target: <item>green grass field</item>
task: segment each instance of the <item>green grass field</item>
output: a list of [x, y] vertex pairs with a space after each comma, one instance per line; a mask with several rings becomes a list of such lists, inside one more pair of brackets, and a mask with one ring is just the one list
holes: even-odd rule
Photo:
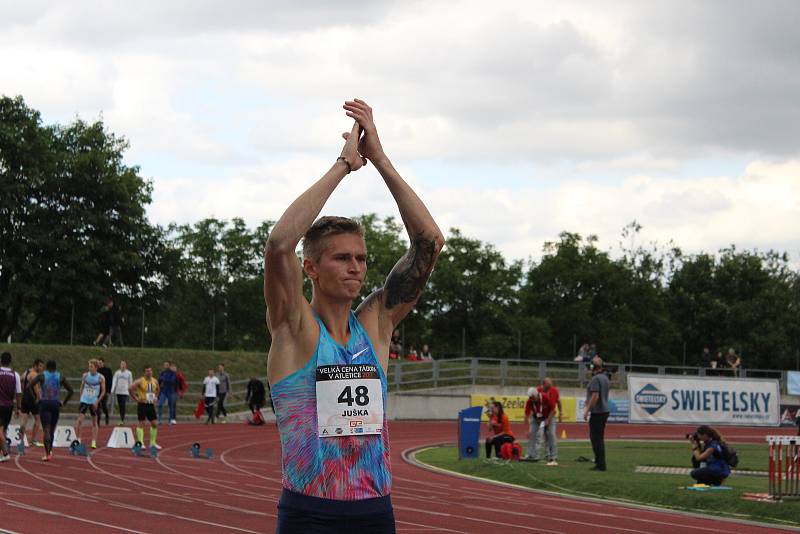
[[[442, 447], [427, 449], [417, 453], [416, 458], [423, 463], [456, 472], [532, 488], [597, 498], [608, 498], [643, 504], [730, 517], [800, 526], [800, 501], [775, 503], [759, 503], [742, 500], [741, 495], [746, 492], [766, 493], [767, 489], [767, 477], [732, 476], [725, 484], [734, 488], [730, 491], [697, 492], [683, 489], [694, 482], [689, 476], [661, 474], [635, 473], [635, 466], [648, 465], [672, 467], [691, 467], [688, 444], [678, 443], [631, 441], [610, 441], [606, 443], [608, 470], [604, 473], [590, 471], [591, 463], [575, 462], [578, 456], [592, 458], [592, 451], [589, 442], [564, 442], [559, 445], [559, 467], [548, 467], [541, 463], [488, 461], [482, 458], [478, 460], [458, 460], [456, 447]], [[740, 459], [739, 469], [767, 471], [768, 465], [766, 445], [735, 445]]]

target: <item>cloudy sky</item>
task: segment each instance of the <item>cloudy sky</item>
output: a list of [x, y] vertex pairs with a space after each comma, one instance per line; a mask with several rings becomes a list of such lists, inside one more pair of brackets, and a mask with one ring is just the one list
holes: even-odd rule
[[[24, 2], [0, 0], [0, 94], [21, 95], [51, 123], [102, 117], [110, 129], [131, 141], [127, 160], [154, 182], [154, 200], [148, 212], [153, 222], [191, 222], [207, 216], [242, 217], [251, 224], [278, 217], [293, 198], [324, 173], [341, 149], [340, 133], [350, 128], [340, 104], [357, 95], [371, 104], [386, 151], [444, 228], [458, 226], [468, 235], [494, 243], [510, 258], [539, 257], [543, 243], [564, 230], [599, 235], [602, 247], [616, 248], [623, 225], [636, 218], [644, 227], [641, 241], [674, 241], [688, 251], [715, 250], [734, 242], [738, 247], [787, 250], [797, 262], [800, 247], [800, 1], [649, 2], [417, 1], [380, 2], [160, 1], [126, 2]], [[395, 205], [372, 166], [347, 177], [324, 211], [331, 214], [396, 213]]]

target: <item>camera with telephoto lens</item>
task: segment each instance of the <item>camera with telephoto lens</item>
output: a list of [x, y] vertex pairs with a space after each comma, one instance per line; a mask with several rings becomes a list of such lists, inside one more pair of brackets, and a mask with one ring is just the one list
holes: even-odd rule
[[690, 438], [694, 441], [700, 441], [698, 434], [695, 432], [693, 433], [686, 433], [685, 435], [685, 439], [690, 439]]

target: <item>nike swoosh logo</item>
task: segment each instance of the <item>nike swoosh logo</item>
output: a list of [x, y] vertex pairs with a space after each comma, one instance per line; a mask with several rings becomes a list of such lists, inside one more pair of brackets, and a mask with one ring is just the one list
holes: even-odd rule
[[362, 354], [368, 351], [370, 349], [366, 348], [351, 356], [351, 361], [355, 359]]

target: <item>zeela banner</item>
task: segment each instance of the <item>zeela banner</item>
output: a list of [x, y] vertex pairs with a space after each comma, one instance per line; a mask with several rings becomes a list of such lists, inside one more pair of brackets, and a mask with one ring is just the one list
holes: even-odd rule
[[687, 377], [629, 374], [627, 378], [631, 423], [661, 423], [778, 426], [780, 422], [780, 393], [778, 380], [711, 377]]
[[[488, 422], [488, 411], [490, 403], [496, 401], [503, 403], [504, 413], [508, 415], [510, 422], [524, 422], [524, 408], [527, 401], [527, 396], [503, 395], [480, 395], [474, 394], [470, 396], [470, 406], [483, 406], [484, 408], [481, 419], [482, 422]], [[564, 413], [562, 415], [563, 422], [575, 422], [576, 404], [576, 399], [572, 397], [561, 397], [561, 402]]]

